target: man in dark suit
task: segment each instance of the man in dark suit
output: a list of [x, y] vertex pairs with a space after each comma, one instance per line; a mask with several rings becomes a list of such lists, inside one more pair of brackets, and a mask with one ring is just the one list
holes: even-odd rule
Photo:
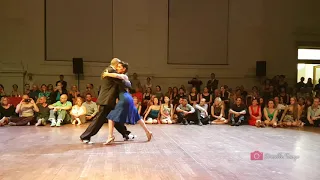
[[218, 89], [218, 86], [219, 80], [215, 79], [215, 74], [213, 73], [211, 73], [211, 78], [207, 83], [207, 87], [212, 94], [215, 90], [216, 89]]
[[[106, 121], [106, 118], [112, 109], [113, 110], [116, 104], [116, 100], [119, 94], [119, 85], [123, 85], [123, 83], [125, 83], [125, 86], [130, 87], [131, 87], [131, 83], [127, 84], [119, 79], [107, 77], [102, 79], [103, 83], [102, 81], [100, 92], [96, 103], [99, 105], [99, 110], [98, 112], [86, 130], [80, 137], [81, 141], [85, 143], [92, 143], [90, 140], [92, 136], [94, 136], [101, 128]], [[122, 134], [124, 138], [128, 139], [128, 135], [131, 133], [127, 130], [123, 123], [115, 123], [115, 128], [116, 128], [118, 132]], [[104, 70], [112, 73], [116, 73], [116, 69], [115, 69], [120, 60], [116, 58], [115, 58], [111, 60], [111, 65]]]

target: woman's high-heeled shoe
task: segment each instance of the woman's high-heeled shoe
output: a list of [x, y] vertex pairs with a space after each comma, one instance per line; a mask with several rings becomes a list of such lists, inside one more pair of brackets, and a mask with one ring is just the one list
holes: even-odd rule
[[152, 132], [147, 132], [146, 135], [149, 142], [151, 140], [153, 135]]
[[109, 137], [108, 140], [104, 143], [102, 144], [106, 145], [111, 144], [115, 139], [115, 137], [113, 135], [110, 139]]

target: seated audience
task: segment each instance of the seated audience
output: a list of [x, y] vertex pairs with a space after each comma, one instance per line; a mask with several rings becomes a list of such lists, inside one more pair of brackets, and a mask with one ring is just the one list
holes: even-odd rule
[[303, 77], [301, 77], [300, 80], [301, 81], [296, 84], [296, 88], [298, 91], [302, 88], [305, 88], [306, 86], [306, 84], [304, 82], [305, 78]]
[[31, 98], [36, 102], [40, 92], [38, 89], [38, 86], [34, 84], [32, 87], [31, 92], [30, 90], [29, 97]]
[[15, 108], [11, 103], [10, 105], [7, 97], [3, 97], [1, 98], [0, 115], [0, 126], [3, 126], [9, 123], [10, 116], [11, 117], [15, 115]]
[[151, 88], [147, 88], [146, 92], [143, 94], [143, 103], [146, 104], [150, 101], [152, 94], [152, 89]]
[[34, 118], [35, 112], [39, 112], [39, 109], [35, 103], [33, 99], [32, 99], [27, 95], [23, 95], [22, 98], [21, 102], [17, 105], [15, 113], [19, 114], [19, 117], [13, 117], [9, 119], [9, 125], [14, 126], [24, 126], [30, 124], [34, 124], [35, 120], [35, 116]]
[[58, 86], [58, 83], [62, 83], [61, 84], [62, 89], [67, 89], [67, 83], [68, 82], [64, 81], [64, 75], [60, 75], [59, 78], [60, 80], [56, 82], [56, 86]]
[[179, 89], [179, 93], [180, 93], [180, 89], [182, 89], [185, 97], [186, 95], [187, 97], [187, 90], [184, 85], [181, 85]]
[[252, 99], [256, 99], [260, 98], [259, 90], [257, 86], [253, 86], [252, 89], [252, 90], [248, 95], [248, 97], [251, 97]]
[[[66, 100], [68, 99], [68, 98], [66, 94], [62, 94], [60, 97], [60, 101], [58, 101], [55, 103], [51, 105], [49, 105], [50, 113], [49, 120], [51, 123], [51, 127], [53, 127], [57, 126], [57, 127], [61, 126], [61, 123], [65, 123], [63, 124], [69, 123], [70, 119], [68, 115], [69, 109], [70, 111], [72, 107], [72, 103]], [[60, 83], [61, 82], [58, 82], [58, 87]]]
[[177, 87], [173, 87], [173, 91], [170, 98], [171, 102], [171, 103], [173, 106], [174, 112], [176, 108], [179, 104], [179, 101], [180, 97], [178, 93], [178, 88]]
[[279, 123], [281, 125], [279, 126], [285, 127], [290, 126], [301, 127], [305, 124], [300, 121], [301, 112], [301, 108], [299, 104], [298, 105], [297, 100], [295, 97], [291, 97], [290, 100], [290, 105], [286, 107], [286, 108], [283, 113]]
[[226, 86], [221, 86], [220, 89], [220, 97], [224, 104], [225, 110], [224, 108], [225, 112], [225, 116], [227, 116], [224, 118], [228, 118], [229, 110], [230, 105], [234, 103], [231, 103], [230, 101], [231, 99], [230, 94], [227, 90]]
[[192, 79], [193, 80], [187, 81], [189, 82], [187, 83], [192, 85], [192, 87], [196, 88], [196, 91], [199, 92], [200, 92], [201, 86], [203, 84], [201, 80], [199, 80], [199, 76], [197, 74], [197, 76]]
[[209, 91], [209, 93], [213, 93], [217, 88], [218, 90], [219, 79], [218, 81], [215, 77], [215, 74], [213, 73], [211, 73], [211, 78], [207, 83], [207, 87]]
[[156, 87], [156, 90], [155, 95], [157, 99], [158, 99], [160, 103], [163, 101], [163, 96], [164, 96], [162, 92], [161, 93], [161, 88], [158, 84]]
[[146, 124], [156, 124], [158, 123], [160, 108], [159, 101], [157, 97], [154, 97], [153, 100], [153, 104], [148, 108], [146, 114], [145, 112], [144, 120]]
[[181, 99], [180, 104], [176, 109], [178, 117], [178, 123], [182, 123], [187, 126], [192, 120], [195, 124], [202, 125], [201, 121], [199, 120], [196, 112], [195, 111], [194, 107], [192, 107], [189, 103], [188, 105], [188, 101], [186, 97], [182, 98]]
[[161, 123], [164, 124], [172, 124], [173, 112], [173, 106], [170, 102], [170, 100], [168, 96], [165, 96], [164, 98], [164, 102], [165, 103], [161, 104], [160, 113], [161, 111]]
[[242, 98], [237, 96], [236, 103], [232, 105], [229, 111], [230, 114], [231, 126], [240, 126], [242, 121], [246, 120], [245, 119], [246, 110], [246, 106], [242, 103]]
[[213, 122], [212, 120], [211, 124], [227, 124], [228, 122], [229, 121], [225, 119], [224, 116], [225, 113], [224, 104], [220, 97], [216, 97], [218, 98], [215, 98], [214, 103], [211, 108], [211, 115]]
[[320, 113], [319, 98], [314, 98], [312, 106], [311, 105], [308, 109], [307, 118], [309, 122], [310, 125], [315, 125], [313, 126], [319, 127], [320, 123]]
[[240, 90], [242, 99], [245, 99], [247, 97], [248, 93], [244, 88], [244, 87], [242, 84], [239, 88]]
[[189, 95], [189, 104], [194, 105], [198, 104], [199, 102], [199, 93], [198, 95], [197, 90], [194, 86], [191, 90], [191, 93]]
[[72, 85], [71, 88], [71, 89], [68, 93], [68, 101], [73, 102], [71, 103], [76, 104], [77, 98], [78, 97], [80, 97], [80, 93], [77, 86], [76, 85]]
[[86, 97], [86, 101], [81, 105], [84, 106], [86, 109], [86, 121], [91, 120], [98, 112], [98, 107], [96, 103], [92, 101], [92, 96], [91, 94], [87, 94]]
[[24, 86], [24, 94], [29, 95], [29, 94], [31, 90], [30, 91], [30, 86], [27, 82]]
[[75, 103], [75, 104], [72, 108], [70, 112], [72, 124], [75, 125], [75, 124], [80, 125], [86, 122], [86, 108], [87, 107], [83, 106], [83, 102], [81, 97], [77, 97]]
[[31, 88], [34, 84], [35, 84], [33, 78], [33, 74], [32, 73], [28, 73], [27, 75], [26, 73], [25, 83], [29, 85], [30, 85]]
[[144, 90], [145, 92], [148, 88], [152, 89], [152, 85], [151, 78], [149, 77], [147, 77], [147, 81], [145, 85], [144, 86]]
[[142, 94], [141, 89], [142, 88], [138, 87], [135, 89], [135, 93], [132, 94], [132, 96], [137, 98], [140, 104], [141, 101], [142, 103], [143, 101], [143, 92]]
[[220, 90], [219, 89], [215, 89], [212, 96], [212, 99], [216, 99], [217, 97], [221, 97]]
[[285, 88], [286, 92], [288, 92], [288, 84], [285, 80], [285, 76], [284, 75], [280, 75], [279, 78], [278, 87], [279, 91], [281, 88]]
[[313, 90], [316, 94], [316, 95], [320, 94], [320, 79], [319, 77], [318, 84], [316, 84]]
[[84, 97], [85, 98], [87, 94], [92, 94], [90, 95], [94, 98], [97, 98], [98, 97], [95, 92], [94, 89], [94, 88], [93, 84], [87, 84], [86, 86], [86, 90], [82, 93], [82, 97]]
[[166, 95], [169, 99], [170, 98], [173, 90], [172, 87], [168, 87], [168, 91], [165, 93], [165, 97]]
[[[155, 103], [153, 101], [155, 100], [153, 99], [157, 97], [154, 95], [152, 95], [150, 100], [148, 102], [146, 106], [146, 108], [143, 114], [144, 115], [145, 115], [149, 108], [149, 107], [153, 105]], [[158, 101], [158, 103], [159, 103], [159, 102]]]
[[51, 93], [54, 92], [54, 89], [52, 84], [48, 84], [47, 87], [47, 91]]
[[200, 127], [202, 124], [205, 125], [209, 124], [210, 119], [209, 116], [207, 109], [208, 109], [208, 104], [207, 106], [206, 101], [203, 97], [203, 99], [201, 99], [199, 104], [195, 104], [194, 107], [197, 112], [196, 114], [198, 115], [199, 123]]
[[59, 101], [60, 100], [60, 96], [63, 94], [67, 94], [66, 95], [68, 94], [67, 90], [63, 88], [63, 86], [61, 82], [57, 82], [57, 86], [54, 88], [54, 92], [51, 93], [50, 97], [51, 103], [54, 103]]
[[144, 111], [144, 115], [147, 110], [150, 103], [152, 94], [152, 90], [151, 88], [147, 88], [145, 93], [143, 95], [142, 110], [143, 113]]
[[137, 109], [138, 111], [139, 116], [141, 112], [141, 102], [139, 102], [138, 98], [134, 96], [133, 99], [134, 105]]
[[312, 88], [313, 90], [313, 87], [312, 78], [308, 78], [306, 85], [305, 83], [306, 88]]
[[282, 114], [287, 106], [287, 105], [281, 103], [281, 102], [278, 96], [274, 97], [274, 106], [278, 112], [277, 113], [277, 118], [280, 119], [281, 119]]
[[16, 84], [15, 83], [12, 87], [13, 89], [11, 93], [11, 97], [21, 97], [21, 94], [18, 90], [18, 85]]
[[205, 99], [206, 101], [207, 106], [208, 104], [208, 109], [209, 109], [212, 103], [212, 96], [209, 92], [209, 89], [206, 87], [204, 87], [203, 92], [200, 96], [200, 99]]
[[46, 97], [47, 103], [49, 103], [49, 101], [48, 101], [50, 96], [50, 92], [47, 90], [47, 86], [44, 84], [42, 84], [41, 87], [41, 91], [39, 92], [38, 99], [42, 97]]
[[269, 90], [264, 92], [263, 97], [265, 101], [270, 100], [268, 99], [272, 99], [277, 95], [273, 86], [270, 85], [269, 88]]
[[277, 108], [276, 110], [274, 99], [273, 101], [272, 99], [268, 101], [267, 107], [264, 108], [264, 112], [265, 120], [264, 122], [266, 126], [271, 126], [275, 128], [277, 127], [277, 126], [278, 117], [277, 119], [278, 112]]
[[0, 99], [2, 97], [6, 97], [7, 95], [4, 90], [4, 87], [1, 83], [0, 85]]
[[187, 98], [187, 96], [185, 92], [186, 92], [184, 88], [181, 87], [179, 90], [179, 96], [178, 96], [180, 101], [181, 98]]
[[249, 113], [250, 117], [249, 122], [248, 120], [249, 125], [259, 127], [264, 127], [264, 123], [262, 121], [262, 117], [261, 108], [258, 104], [258, 100], [256, 99], [252, 99], [252, 103], [251, 104], [253, 105], [249, 106]]
[[286, 93], [286, 90], [283, 86], [281, 89], [280, 87], [279, 99], [280, 97], [280, 102], [282, 102], [282, 104], [289, 104], [289, 98], [290, 98], [289, 94]]
[[48, 99], [44, 96], [43, 96], [38, 99], [38, 101], [37, 106], [39, 110], [39, 112], [37, 114], [37, 121], [36, 126], [44, 125], [45, 126], [47, 121], [48, 121], [50, 113], [50, 110], [46, 101]]
[[132, 89], [136, 89], [137, 87], [142, 88], [142, 86], [140, 80], [138, 78], [138, 74], [137, 73], [133, 73], [132, 78], [133, 79], [130, 79], [132, 85]]

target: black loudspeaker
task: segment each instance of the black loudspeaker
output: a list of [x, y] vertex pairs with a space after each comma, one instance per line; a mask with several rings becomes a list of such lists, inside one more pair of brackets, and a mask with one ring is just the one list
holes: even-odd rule
[[83, 59], [81, 58], [73, 58], [73, 73], [76, 74], [83, 74]]
[[256, 64], [256, 76], [261, 77], [266, 76], [266, 61], [257, 61]]

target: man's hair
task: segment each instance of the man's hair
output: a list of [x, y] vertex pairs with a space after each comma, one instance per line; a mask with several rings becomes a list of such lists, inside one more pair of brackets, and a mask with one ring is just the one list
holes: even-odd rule
[[112, 66], [116, 66], [120, 61], [121, 63], [120, 59], [116, 58], [113, 58], [110, 63]]
[[184, 96], [180, 98], [183, 100], [187, 100], [188, 101], [187, 97]]
[[87, 93], [86, 96], [89, 95], [92, 97], [91, 93]]

